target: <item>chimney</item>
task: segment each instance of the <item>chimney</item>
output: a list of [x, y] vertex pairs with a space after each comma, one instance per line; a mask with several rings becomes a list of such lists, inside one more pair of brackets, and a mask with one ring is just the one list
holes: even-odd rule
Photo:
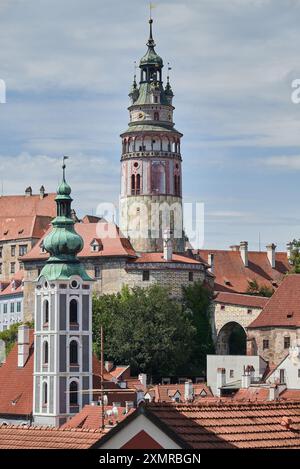
[[274, 385], [270, 385], [269, 390], [269, 399], [267, 400], [271, 401], [278, 400], [279, 398], [279, 386], [275, 384]]
[[246, 241], [241, 241], [240, 244], [240, 253], [245, 267], [248, 267], [248, 242]]
[[208, 270], [212, 273], [214, 273], [215, 268], [214, 261], [214, 257], [215, 257], [214, 253], [209, 253], [208, 256], [208, 260], [209, 268]]
[[242, 389], [248, 389], [250, 387], [251, 381], [251, 377], [249, 369], [244, 367], [244, 371], [242, 376], [241, 385]]
[[45, 195], [45, 187], [42, 185], [40, 188], [40, 199], [43, 199]]
[[28, 197], [32, 196], [32, 190], [31, 186], [30, 186], [26, 188], [25, 191], [25, 196]]
[[147, 385], [147, 374], [143, 373], [141, 373], [138, 375], [138, 379], [143, 386], [146, 387]]
[[18, 367], [24, 367], [26, 363], [29, 356], [29, 327], [25, 325], [21, 325], [18, 329]]
[[275, 267], [275, 255], [276, 245], [273, 243], [266, 246], [268, 259], [270, 264], [273, 270]]
[[107, 372], [110, 372], [114, 367], [114, 362], [110, 361], [105, 361], [104, 365]]
[[293, 246], [292, 242], [289, 242], [289, 244], [288, 242], [286, 246], [287, 250], [287, 257], [290, 264], [291, 262], [291, 257]]
[[239, 251], [240, 249], [240, 245], [231, 245], [230, 247], [231, 251]]
[[170, 230], [168, 229], [166, 229], [163, 234], [163, 258], [167, 261], [172, 261], [173, 251], [173, 247], [172, 234]]
[[190, 402], [192, 402], [194, 398], [194, 395], [193, 384], [191, 380], [189, 380], [185, 382], [184, 387], [184, 395], [185, 401]]
[[218, 368], [217, 371], [217, 393], [216, 393], [219, 397], [221, 394], [221, 390], [220, 388], [226, 384], [226, 372], [225, 368]]

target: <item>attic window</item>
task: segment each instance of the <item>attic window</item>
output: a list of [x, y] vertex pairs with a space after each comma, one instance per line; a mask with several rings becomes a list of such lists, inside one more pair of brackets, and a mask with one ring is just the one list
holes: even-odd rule
[[4, 235], [7, 235], [9, 231], [10, 230], [6, 230], [5, 232], [4, 230]]
[[18, 232], [18, 234], [22, 234], [24, 231], [24, 229], [20, 229]]
[[292, 318], [294, 313], [292, 312], [288, 313], [287, 312], [287, 317], [288, 319]]
[[277, 287], [278, 285], [278, 284], [274, 279], [271, 283], [273, 287], [274, 286]]
[[227, 285], [231, 285], [231, 283], [229, 279], [225, 278], [224, 279], [224, 284]]
[[102, 250], [103, 248], [103, 246], [101, 240], [94, 239], [90, 245], [91, 247], [91, 252], [98, 252]]

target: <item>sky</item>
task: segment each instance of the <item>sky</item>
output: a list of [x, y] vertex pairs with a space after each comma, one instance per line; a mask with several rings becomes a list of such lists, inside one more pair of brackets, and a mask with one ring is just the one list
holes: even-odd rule
[[[182, 144], [184, 201], [204, 204], [204, 247], [222, 249], [246, 240], [254, 251], [272, 242], [282, 251], [289, 240], [300, 237], [299, 181], [300, 177], [300, 104], [294, 104], [291, 99], [293, 80], [300, 78], [299, 42], [300, 0], [156, 0], [153, 12], [156, 50], [172, 66], [171, 81], [174, 93], [176, 128], [184, 134]], [[98, 205], [103, 202], [118, 202], [120, 180], [121, 132], [128, 128], [128, 94], [132, 81], [134, 65], [145, 53], [148, 34], [149, 2], [144, 0], [0, 0], [0, 78], [6, 82], [6, 104], [0, 104], [0, 187], [3, 194], [21, 194], [29, 184], [36, 194], [43, 183], [48, 192], [55, 191], [61, 175], [61, 156], [70, 155], [67, 172], [73, 192], [74, 207], [79, 215], [96, 214]]]

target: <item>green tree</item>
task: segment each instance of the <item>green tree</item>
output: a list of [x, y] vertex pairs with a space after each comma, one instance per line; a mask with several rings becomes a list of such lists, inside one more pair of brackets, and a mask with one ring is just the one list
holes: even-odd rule
[[[23, 323], [16, 323], [12, 325], [7, 329], [1, 332], [0, 333], [0, 340], [4, 340], [5, 344], [6, 355], [10, 352], [17, 340], [18, 334], [18, 327]], [[33, 323], [31, 322], [27, 322], [26, 325], [27, 325], [31, 328], [33, 327]]]
[[170, 298], [169, 291], [161, 286], [155, 285], [148, 288], [135, 287], [130, 291], [126, 286], [119, 294], [97, 296], [93, 297], [93, 333], [94, 349], [99, 357], [100, 347], [100, 326], [104, 326], [105, 336], [105, 359], [113, 360], [117, 363], [130, 364], [133, 373], [144, 372], [155, 379], [165, 375], [176, 375], [182, 373], [190, 363], [196, 340], [196, 330], [193, 325], [190, 312], [185, 310], [181, 304]]
[[291, 243], [291, 252], [289, 261], [292, 267], [290, 271], [287, 273], [295, 273], [299, 274], [300, 272], [300, 240], [298, 240], [294, 239]]
[[197, 339], [194, 347], [192, 359], [193, 374], [203, 374], [206, 370], [206, 355], [215, 353], [215, 349], [212, 334], [212, 327], [210, 319], [212, 308], [212, 300], [213, 296], [212, 291], [207, 288], [200, 282], [196, 282], [188, 287], [183, 287], [183, 302], [185, 309], [191, 311], [192, 322], [197, 332]]
[[271, 297], [275, 290], [265, 285], [259, 285], [256, 279], [253, 280], [249, 280], [248, 283], [247, 294], [251, 295], [255, 295], [265, 297]]

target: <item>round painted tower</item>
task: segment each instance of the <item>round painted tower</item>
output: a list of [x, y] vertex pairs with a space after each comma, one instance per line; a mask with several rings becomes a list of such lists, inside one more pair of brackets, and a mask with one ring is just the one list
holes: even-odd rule
[[121, 134], [122, 141], [121, 174], [121, 203], [120, 224], [122, 231], [130, 240], [136, 251], [141, 252], [161, 252], [163, 248], [163, 235], [166, 230], [171, 231], [174, 252], [184, 252], [184, 241], [182, 207], [182, 182], [180, 141], [182, 134], [175, 129], [173, 119], [174, 108], [173, 103], [173, 92], [168, 78], [164, 87], [162, 74], [163, 60], [156, 52], [152, 32], [153, 19], [149, 19], [150, 33], [147, 45], [148, 49], [140, 61], [140, 82], [138, 87], [135, 76], [129, 96], [132, 102], [128, 109], [130, 114], [130, 122], [127, 130]]

